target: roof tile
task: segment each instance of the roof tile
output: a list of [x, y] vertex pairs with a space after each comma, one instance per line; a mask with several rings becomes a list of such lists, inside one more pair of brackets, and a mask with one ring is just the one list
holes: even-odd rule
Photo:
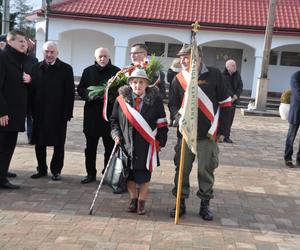
[[[146, 20], [158, 23], [163, 23], [167, 22], [177, 24], [183, 24], [193, 22], [197, 20], [203, 23], [218, 26], [218, 25], [246, 27], [264, 27], [266, 24], [269, 0], [149, 0], [73, 0], [69, 0], [62, 3], [52, 5], [52, 13], [66, 14], [71, 15], [78, 15], [106, 17], [120, 19], [132, 19], [133, 21]], [[275, 27], [278, 29], [287, 29], [300, 30], [300, 0], [277, 0]]]

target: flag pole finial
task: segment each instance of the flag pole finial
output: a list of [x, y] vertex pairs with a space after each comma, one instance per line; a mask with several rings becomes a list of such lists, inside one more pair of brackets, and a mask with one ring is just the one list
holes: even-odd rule
[[192, 31], [195, 33], [199, 31], [200, 29], [200, 25], [198, 21], [195, 21], [195, 22], [191, 24], [192, 28]]

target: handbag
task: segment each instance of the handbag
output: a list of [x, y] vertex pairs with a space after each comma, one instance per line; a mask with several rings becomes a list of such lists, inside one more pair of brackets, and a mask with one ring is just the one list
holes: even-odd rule
[[128, 166], [128, 158], [127, 156], [120, 146], [117, 146], [117, 148], [113, 154], [111, 159], [109, 163], [106, 167], [107, 168], [106, 173], [104, 177], [103, 183], [107, 185], [113, 189], [114, 193], [119, 193], [123, 192], [128, 189], [127, 188]]

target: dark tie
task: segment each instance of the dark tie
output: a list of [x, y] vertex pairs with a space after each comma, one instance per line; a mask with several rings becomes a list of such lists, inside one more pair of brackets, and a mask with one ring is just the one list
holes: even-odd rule
[[140, 106], [142, 99], [139, 97], [137, 97], [133, 100], [135, 100], [135, 108], [139, 113], [140, 111]]

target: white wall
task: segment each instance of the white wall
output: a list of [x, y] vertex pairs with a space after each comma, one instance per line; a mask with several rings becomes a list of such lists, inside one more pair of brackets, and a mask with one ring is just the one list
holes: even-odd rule
[[[62, 59], [71, 63], [74, 68], [75, 75], [81, 75], [82, 69], [94, 62], [92, 57], [94, 49], [100, 44], [111, 49], [112, 53], [112, 61], [118, 59], [118, 55], [114, 56], [114, 50], [117, 48], [124, 60], [118, 60], [118, 66], [124, 66], [124, 63], [129, 63], [130, 61], [128, 54], [129, 50], [128, 46], [135, 42], [146, 40], [152, 41], [190, 43], [190, 29], [185, 29], [161, 27], [112, 23], [91, 22], [87, 21], [60, 19], [50, 19], [49, 34], [49, 40], [58, 41], [60, 49], [60, 55]], [[243, 48], [243, 59], [242, 68], [241, 74], [244, 82], [244, 89], [253, 89], [252, 96], [255, 96], [257, 78], [260, 72], [264, 35], [258, 34], [231, 32], [209, 31], [200, 30], [196, 37], [199, 44], [205, 44], [211, 47], [217, 41], [218, 46], [239, 48]], [[292, 67], [270, 66], [269, 79], [270, 77], [269, 91], [281, 91], [287, 87], [281, 84], [289, 82], [290, 74], [298, 68]], [[272, 48], [290, 44], [299, 44], [299, 37], [293, 36], [281, 36], [273, 35]], [[162, 60], [165, 65], [165, 71], [169, 66], [173, 58], [163, 58]], [[37, 51], [38, 56], [41, 53]], [[38, 45], [38, 48], [42, 47]]]

